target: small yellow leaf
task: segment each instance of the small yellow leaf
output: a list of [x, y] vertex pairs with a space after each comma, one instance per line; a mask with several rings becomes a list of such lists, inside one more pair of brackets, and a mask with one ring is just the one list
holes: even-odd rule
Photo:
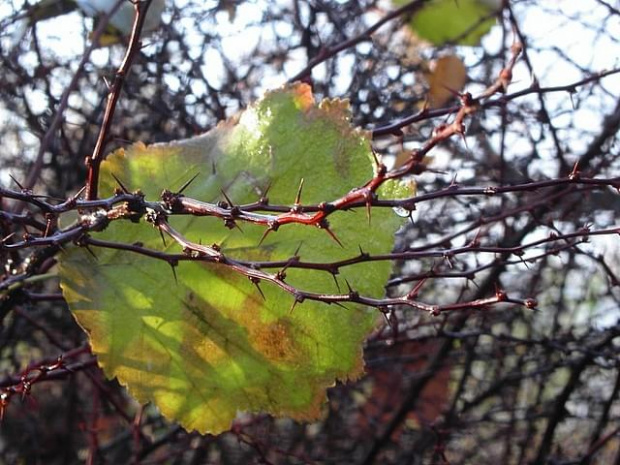
[[427, 77], [429, 88], [429, 107], [432, 109], [441, 107], [464, 88], [467, 78], [466, 68], [460, 58], [454, 55], [450, 55], [439, 58], [435, 63]]

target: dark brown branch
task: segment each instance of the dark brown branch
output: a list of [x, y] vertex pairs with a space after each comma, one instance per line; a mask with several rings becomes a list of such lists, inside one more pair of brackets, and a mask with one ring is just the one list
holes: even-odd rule
[[87, 200], [92, 200], [97, 199], [100, 166], [104, 156], [104, 152], [116, 108], [125, 80], [129, 73], [133, 61], [141, 46], [140, 36], [148, 10], [152, 0], [142, 0], [134, 3], [136, 12], [129, 42], [126, 52], [121, 65], [116, 73], [107, 98], [107, 103], [102, 123], [94, 150], [91, 156], [86, 159], [86, 165], [88, 169], [87, 186], [85, 196]]

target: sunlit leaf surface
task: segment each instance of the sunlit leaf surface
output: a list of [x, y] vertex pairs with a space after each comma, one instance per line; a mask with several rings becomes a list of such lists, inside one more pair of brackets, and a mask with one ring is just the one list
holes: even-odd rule
[[[266, 300], [247, 278], [217, 264], [181, 262], [176, 269], [176, 283], [168, 263], [123, 251], [96, 248], [96, 260], [85, 249], [76, 247], [63, 253], [61, 265], [62, 290], [77, 320], [89, 334], [92, 346], [108, 376], [118, 378], [140, 402], [153, 401], [168, 418], [179, 421], [186, 429], [217, 433], [228, 429], [238, 412], [264, 412], [301, 419], [318, 418], [326, 390], [336, 379], [358, 378], [363, 371], [362, 342], [377, 321], [377, 313], [351, 304], [342, 307], [307, 301], [292, 308], [294, 297], [271, 284], [260, 284]], [[198, 177], [183, 194], [207, 202], [223, 201], [222, 190], [236, 204], [255, 202], [271, 186], [268, 194], [271, 205], [292, 205], [301, 179], [305, 181], [301, 202], [305, 205], [334, 200], [373, 177], [368, 135], [350, 127], [348, 103], [335, 100], [315, 104], [309, 87], [301, 84], [269, 93], [234, 120], [227, 121], [201, 137], [148, 147], [141, 144], [113, 154], [103, 165], [101, 196], [109, 196], [116, 185], [112, 172], [130, 189], [141, 189], [149, 200], [157, 200], [163, 189], [175, 190], [198, 172]], [[370, 253], [389, 252], [400, 220], [390, 209], [374, 209], [370, 226], [363, 211], [335, 213], [329, 217], [331, 227], [345, 247], [341, 248], [326, 232], [312, 226], [284, 225], [258, 245], [266, 227], [241, 223], [241, 229], [227, 229], [218, 218], [172, 216], [169, 223], [192, 241], [220, 245], [227, 256], [256, 262], [291, 258], [298, 248], [302, 261], [330, 262], [359, 255], [359, 247]], [[327, 293], [347, 293], [346, 279], [356, 291], [380, 298], [390, 270], [390, 262], [373, 262], [340, 269], [336, 279], [329, 273], [288, 268], [286, 281], [303, 290]], [[158, 231], [144, 221], [139, 224], [117, 221], [96, 238], [130, 244], [139, 241], [149, 248], [178, 253], [181, 248], [170, 239], [163, 245]], [[391, 195], [398, 194], [398, 188], [391, 186]]]

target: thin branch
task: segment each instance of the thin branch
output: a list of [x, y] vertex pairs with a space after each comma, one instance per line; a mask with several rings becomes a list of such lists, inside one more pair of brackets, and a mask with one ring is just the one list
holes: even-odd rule
[[148, 10], [152, 0], [141, 0], [134, 3], [136, 13], [127, 50], [120, 67], [116, 73], [107, 98], [107, 102], [102, 123], [94, 150], [92, 154], [86, 161], [86, 165], [88, 169], [87, 182], [87, 187], [85, 195], [87, 200], [92, 200], [97, 199], [100, 165], [103, 160], [104, 152], [116, 107], [118, 101], [126, 78], [128, 76], [133, 60], [141, 47], [140, 36]]

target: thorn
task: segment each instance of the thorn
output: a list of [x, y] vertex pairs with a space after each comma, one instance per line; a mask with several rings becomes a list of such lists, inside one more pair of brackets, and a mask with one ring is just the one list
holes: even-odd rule
[[381, 313], [384, 319], [386, 326], [390, 326], [391, 328], [391, 322], [389, 317], [388, 310], [384, 308], [379, 308], [379, 310]]
[[345, 277], [345, 282], [347, 286], [349, 293], [353, 293], [354, 292], [348, 280]]
[[414, 222], [413, 215], [413, 211], [410, 210], [408, 216], [408, 218], [412, 225], [416, 224]]
[[16, 179], [12, 174], [9, 174], [9, 176], [14, 183], [23, 191], [26, 190]]
[[243, 229], [240, 226], [237, 222], [233, 220], [232, 224], [233, 224], [234, 227], [238, 229], [241, 233], [244, 233]]
[[167, 246], [165, 238], [163, 231], [159, 228], [158, 228], [164, 247], [168, 247]]
[[328, 223], [324, 218], [317, 226], [321, 229], [324, 229], [330, 236], [340, 247], [344, 249], [344, 247], [340, 240], [338, 238], [331, 230]]
[[471, 151], [470, 150], [468, 146], [464, 132], [460, 132], [460, 135], [464, 145], [467, 150], [467, 151]]
[[262, 194], [263, 197], [266, 198], [272, 186], [272, 181], [269, 181], [269, 182], [264, 190], [264, 192]]
[[220, 190], [222, 194], [228, 203], [231, 208], [235, 205], [234, 204], [227, 195], [225, 191], [222, 189]]
[[252, 276], [249, 276], [248, 278], [255, 286], [261, 295], [264, 301], [265, 300], [266, 301], [267, 300], [265, 295], [262, 290], [259, 284], [260, 283], [260, 279]]
[[177, 194], [181, 194], [199, 175], [201, 173], [197, 172], [193, 177], [183, 184], [177, 193]]
[[361, 245], [358, 244], [358, 248], [360, 253], [359, 258], [364, 260], [369, 258], [370, 256], [370, 254], [366, 252], [362, 249]]
[[449, 86], [446, 85], [442, 83], [441, 86], [442, 87], [455, 97], [461, 98], [462, 96], [462, 94]]
[[129, 194], [129, 190], [126, 187], [114, 173], [111, 173], [112, 176], [115, 180], [121, 189], [123, 193], [128, 194]]
[[579, 171], [579, 161], [576, 161], [571, 172], [568, 177], [569, 177], [570, 180], [575, 180], [579, 179], [580, 172]]
[[30, 392], [30, 388], [31, 386], [30, 382], [25, 379], [22, 379], [22, 389], [21, 393], [20, 400], [23, 403], [26, 399]]
[[0, 422], [4, 421], [5, 410], [8, 403], [9, 396], [7, 392], [3, 391], [0, 395]]
[[258, 246], [261, 246], [264, 241], [269, 233], [273, 231], [274, 230], [270, 227], [267, 229], [266, 229], [261, 238], [258, 244]]
[[458, 188], [457, 175], [458, 174], [455, 174], [452, 179], [448, 187], [451, 188]]
[[98, 258], [89, 246], [88, 244], [84, 244], [84, 248], [92, 255], [95, 260], [98, 260]]
[[425, 283], [427, 279], [428, 278], [423, 278], [425, 279], [420, 280], [414, 287], [407, 295], [407, 299], [414, 299], [418, 296], [419, 292]]
[[296, 206], [300, 204], [300, 201], [304, 183], [304, 178], [301, 178], [301, 179], [295, 199], [294, 205], [296, 205]]
[[176, 271], [176, 264], [172, 263], [173, 262], [168, 262], [171, 268], [174, 277], [175, 283], [177, 286], [178, 284], [178, 279]]
[[300, 242], [297, 248], [294, 253], [294, 257], [299, 257], [299, 255], [298, 255], [301, 248], [303, 244], [303, 242]]
[[482, 229], [480, 228], [478, 228], [476, 234], [472, 240], [470, 242], [468, 246], [473, 248], [478, 247], [481, 245], [481, 241], [480, 239], [482, 235]]
[[0, 241], [0, 242], [4, 244], [5, 243], [17, 234], [14, 232], [12, 232], [9, 234]]
[[428, 96], [426, 96], [424, 101], [422, 109], [420, 113], [423, 114], [424, 114], [429, 110], [430, 106], [430, 102], [428, 98]]
[[365, 196], [366, 202], [366, 215], [368, 220], [368, 224], [370, 227], [371, 223], [371, 198], [370, 194], [366, 194]]
[[379, 167], [383, 164], [379, 158], [378, 154], [377, 153], [374, 148], [374, 147], [371, 146], [371, 151], [376, 168], [377, 166], [377, 171], [379, 171]]
[[325, 230], [330, 236], [340, 247], [344, 249], [344, 247], [343, 245], [336, 235], [328, 228], [324, 228]]
[[289, 311], [289, 315], [292, 314], [293, 311], [298, 303], [303, 303], [304, 299], [304, 297], [303, 296], [299, 294], [295, 294], [295, 298], [293, 303]]
[[70, 198], [70, 202], [74, 202], [84, 193], [86, 189], [86, 185], [84, 185]]
[[349, 310], [348, 307], [347, 307], [343, 304], [339, 302], [336, 301], [332, 302], [332, 303], [348, 311]]
[[337, 289], [340, 294], [341, 290], [341, 289], [338, 281], [336, 275], [339, 273], [332, 271], [331, 275], [336, 285]]
[[523, 257], [524, 256], [520, 256], [519, 258], [524, 265], [528, 270], [530, 269], [528, 263], [526, 261]]

